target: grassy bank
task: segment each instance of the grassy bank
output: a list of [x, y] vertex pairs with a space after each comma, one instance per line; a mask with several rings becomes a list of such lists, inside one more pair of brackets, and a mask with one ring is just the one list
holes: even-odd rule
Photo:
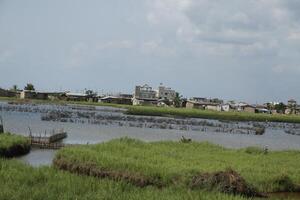
[[264, 192], [286, 191], [295, 190], [291, 187], [300, 184], [300, 152], [296, 151], [290, 151], [272, 152], [265, 154], [257, 148], [251, 148], [239, 150], [226, 149], [219, 146], [206, 143], [198, 143], [162, 142], [146, 143], [136, 140], [125, 138], [124, 138], [101, 144], [67, 148], [63, 149], [58, 152], [54, 161], [54, 165], [58, 168], [80, 174], [90, 175], [100, 177], [107, 177], [114, 180], [123, 180], [142, 187], [148, 185], [152, 185], [163, 188], [173, 186], [184, 188], [189, 188], [192, 179], [196, 177], [199, 173], [209, 173], [221, 171], [231, 168], [237, 171], [241, 176], [245, 178], [246, 182]]
[[30, 150], [30, 144], [28, 139], [22, 136], [10, 134], [11, 133], [2, 133], [4, 134], [0, 134], [0, 157], [13, 157], [22, 155], [27, 154]]
[[79, 101], [72, 101], [54, 100], [47, 100], [29, 99], [25, 99], [27, 100], [17, 98], [7, 97], [0, 97], [0, 101], [4, 101], [20, 103], [24, 103], [43, 104], [49, 104], [60, 105], [73, 104], [77, 105], [94, 106], [103, 106], [119, 108], [129, 108], [133, 106], [131, 105], [116, 104], [108, 103], [95, 102]]
[[127, 114], [137, 115], [156, 116], [168, 116], [196, 118], [212, 119], [225, 120], [240, 121], [244, 121], [275, 122], [299, 123], [300, 123], [300, 116], [296, 115], [281, 115], [259, 114], [255, 113], [237, 112], [223, 112], [204, 110], [197, 109], [175, 108], [148, 107], [140, 106], [133, 106], [128, 108]]
[[36, 200], [54, 200], [58, 199], [63, 200], [69, 200], [73, 199], [84, 200], [96, 199], [118, 200], [133, 199], [131, 200], [151, 199], [155, 200], [159, 199], [170, 200], [194, 199], [209, 200], [242, 200], [242, 197], [235, 197], [215, 192], [213, 193], [202, 191], [197, 191], [187, 190], [183, 188], [175, 187], [169, 187], [161, 189], [153, 187], [139, 188], [121, 181], [118, 182], [105, 179], [101, 179], [85, 176], [79, 176], [71, 174], [67, 172], [59, 171], [50, 167], [34, 168], [13, 160], [4, 160], [0, 159], [0, 200], [21, 200], [25, 199]]
[[63, 105], [70, 104], [90, 106], [104, 106], [127, 109], [126, 113], [133, 115], [158, 116], [164, 116], [183, 117], [194, 118], [213, 119], [224, 120], [241, 121], [276, 122], [296, 123], [300, 123], [300, 115], [277, 115], [263, 114], [240, 112], [221, 112], [205, 110], [196, 109], [176, 108], [169, 107], [169, 108], [162, 107], [144, 106], [137, 106], [117, 104], [106, 103], [96, 102], [74, 101], [48, 100], [23, 100], [15, 98], [0, 97], [0, 101], [7, 101], [23, 103], [44, 104], [48, 104]]

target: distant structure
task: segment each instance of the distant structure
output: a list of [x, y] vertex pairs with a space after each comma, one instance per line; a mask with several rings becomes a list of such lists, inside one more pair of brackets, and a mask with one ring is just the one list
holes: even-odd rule
[[165, 101], [166, 102], [174, 103], [173, 102], [176, 96], [176, 91], [168, 87], [166, 87], [161, 84], [160, 85], [158, 88], [158, 90], [154, 90], [153, 88], [146, 84], [141, 86], [136, 86], [135, 89], [134, 95], [132, 101], [134, 106], [135, 105], [165, 105]]
[[152, 89], [153, 88], [146, 84], [142, 86], [136, 86], [135, 89], [134, 98], [141, 99], [156, 99], [156, 91]]
[[0, 97], [15, 97], [20, 93], [17, 91], [12, 91], [0, 88]]
[[114, 95], [110, 95], [103, 97], [99, 98], [99, 100], [97, 101], [104, 103], [108, 103], [121, 104], [130, 105], [132, 104], [132, 100], [133, 96], [132, 94], [120, 94], [122, 93]]
[[23, 99], [39, 99], [44, 100], [48, 99], [48, 97], [49, 93], [45, 92], [38, 92], [31, 90], [23, 90], [20, 94], [20, 98]]
[[173, 101], [175, 99], [176, 95], [176, 91], [168, 87], [166, 87], [161, 84], [158, 88], [157, 94], [156, 95], [158, 99]]
[[142, 86], [136, 86], [135, 89], [134, 95], [132, 99], [132, 104], [135, 105], [156, 105], [158, 104], [158, 100], [156, 97], [156, 91], [152, 89], [153, 88], [146, 84]]
[[285, 114], [296, 114], [300, 113], [300, 108], [299, 108], [296, 100], [292, 99], [290, 99], [289, 101], [288, 99], [287, 107], [285, 111]]

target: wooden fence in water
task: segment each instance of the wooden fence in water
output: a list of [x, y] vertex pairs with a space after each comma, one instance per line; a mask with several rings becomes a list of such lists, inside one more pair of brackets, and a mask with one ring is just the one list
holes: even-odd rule
[[43, 149], [59, 149], [66, 146], [67, 145], [61, 142], [60, 141], [67, 137], [67, 133], [64, 131], [62, 130], [56, 133], [53, 131], [50, 136], [49, 134], [47, 137], [46, 132], [43, 137], [40, 133], [40, 135], [32, 135], [31, 130], [30, 132], [29, 139], [32, 147], [37, 147]]

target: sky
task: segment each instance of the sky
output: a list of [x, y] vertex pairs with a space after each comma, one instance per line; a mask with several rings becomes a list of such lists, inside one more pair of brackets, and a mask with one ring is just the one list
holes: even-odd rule
[[148, 84], [155, 88], [161, 83], [176, 90], [185, 97], [217, 97], [229, 100], [242, 100], [252, 103], [272, 101], [286, 101], [292, 97], [300, 102], [300, 0], [142, 0], [25, 0], [0, 0], [0, 87], [9, 88], [16, 84], [22, 89], [26, 83], [34, 83], [36, 90], [69, 90], [77, 92], [87, 88], [103, 93], [133, 93], [135, 85]]

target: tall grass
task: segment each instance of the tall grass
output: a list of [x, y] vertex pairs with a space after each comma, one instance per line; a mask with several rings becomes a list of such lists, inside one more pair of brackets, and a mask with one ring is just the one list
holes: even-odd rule
[[287, 176], [296, 184], [300, 184], [300, 151], [284, 151], [270, 152], [267, 154], [249, 154], [249, 149], [237, 150], [227, 149], [207, 143], [200, 143], [194, 142], [190, 143], [168, 142], [161, 142], [145, 143], [141, 141], [125, 138], [124, 138], [101, 144], [67, 148], [60, 150], [57, 154], [54, 163], [67, 163], [69, 169], [73, 166], [85, 168], [86, 170], [95, 169], [118, 173], [122, 172], [131, 174], [136, 177], [142, 177], [148, 180], [158, 181], [164, 185], [182, 185], [186, 184], [191, 177], [200, 172], [213, 172], [232, 168], [241, 174], [246, 180], [249, 183], [260, 189], [260, 191], [269, 192], [277, 191], [278, 187], [276, 181], [280, 177]]
[[10, 157], [19, 156], [28, 153], [30, 150], [30, 143], [28, 139], [23, 136], [15, 135], [8, 133], [2, 133], [4, 134], [0, 134], [0, 157]]
[[199, 199], [204, 200], [241, 200], [245, 198], [237, 196], [238, 197], [217, 193], [212, 193], [204, 191], [193, 191], [177, 187], [169, 187], [161, 189], [153, 187], [139, 188], [121, 181], [117, 182], [104, 179], [99, 179], [91, 177], [74, 175], [67, 172], [62, 172], [50, 167], [34, 168], [16, 161], [14, 160], [0, 160], [0, 200], [41, 200], [39, 199], [47, 200], [72, 200], [76, 199], [81, 200], [98, 200], [102, 199], [113, 200], [143, 200], [141, 199], [166, 200]]
[[223, 112], [204, 110], [196, 109], [174, 108], [149, 107], [142, 106], [133, 106], [128, 108], [127, 114], [137, 115], [156, 116], [172, 116], [185, 117], [196, 118], [215, 119], [224, 120], [241, 121], [245, 121], [276, 122], [299, 123], [300, 123], [300, 116], [296, 115], [280, 115], [260, 114], [256, 113], [238, 112]]
[[[186, 117], [195, 118], [214, 119], [223, 120], [242, 121], [277, 122], [300, 123], [300, 116], [296, 115], [276, 115], [264, 114], [241, 112], [223, 112], [204, 110], [197, 109], [175, 108], [170, 107], [168, 108], [163, 107], [143, 106], [138, 106], [117, 104], [96, 102], [75, 101], [51, 100], [38, 100], [33, 99], [29, 100], [26, 100], [26, 102], [41, 104], [75, 104], [79, 105], [102, 106], [106, 106], [120, 108], [128, 109], [125, 113], [135, 115], [158, 116], [165, 116]], [[20, 99], [14, 98], [4, 97], [0, 97], [0, 101], [6, 101], [23, 102], [25, 101]]]

